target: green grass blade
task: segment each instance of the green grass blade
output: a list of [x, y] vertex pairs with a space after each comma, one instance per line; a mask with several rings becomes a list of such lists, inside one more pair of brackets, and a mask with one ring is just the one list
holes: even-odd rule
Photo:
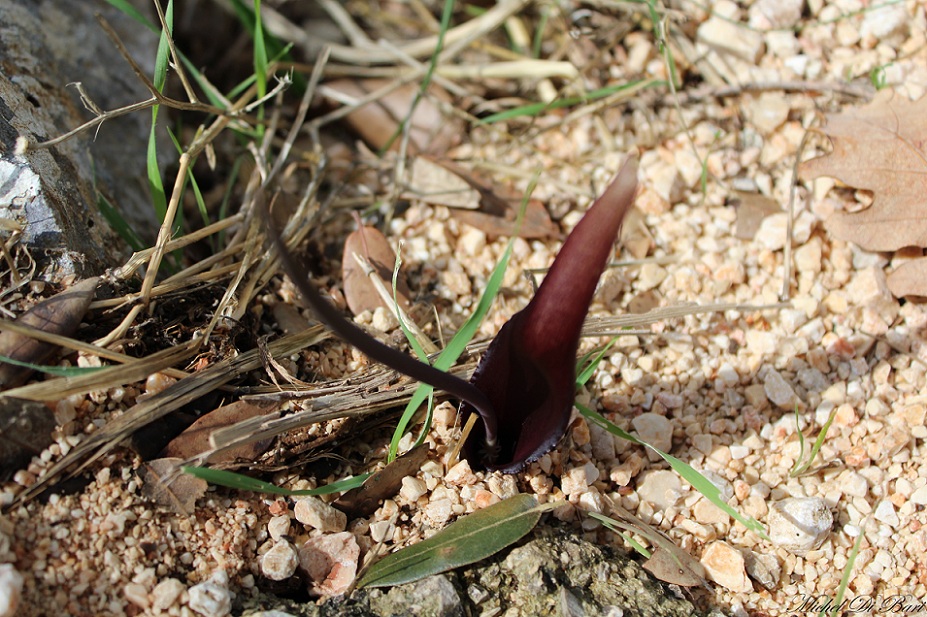
[[[191, 160], [191, 164], [187, 167], [187, 178], [185, 182], [189, 182], [194, 194], [198, 210], [203, 221], [204, 226], [211, 223], [203, 196], [199, 188], [195, 177], [193, 171], [195, 160]], [[168, 133], [178, 153], [183, 155], [183, 148], [173, 131], [168, 128]]]
[[[510, 239], [502, 256], [492, 272], [476, 308], [433, 363], [435, 367], [445, 371], [452, 367], [475, 335], [479, 327], [492, 305], [501, 286], [522, 221], [527, 208], [527, 203], [538, 181], [539, 174], [535, 174], [525, 192], [515, 224], [515, 233]], [[398, 446], [401, 439], [419, 406], [433, 393], [433, 387], [422, 383], [417, 389], [402, 415], [390, 443], [388, 462], [393, 461], [398, 454]]]
[[153, 32], [159, 32], [159, 28], [149, 20], [130, 3], [126, 0], [106, 0], [109, 4]]
[[586, 356], [578, 363], [579, 365], [577, 372], [576, 384], [578, 388], [584, 386], [592, 376], [606, 354], [617, 341], [619, 337], [613, 337], [606, 345], [593, 356], [590, 354]]
[[763, 538], [768, 539], [762, 524], [751, 517], [744, 517], [722, 499], [720, 489], [696, 470], [682, 461], [631, 435], [596, 412], [578, 403], [574, 403], [583, 416], [588, 420], [598, 425], [614, 435], [631, 442], [648, 448], [655, 452], [662, 458], [684, 479], [696, 490], [740, 523]]
[[127, 244], [135, 251], [140, 251], [146, 247], [140, 238], [128, 223], [122, 215], [102, 194], [97, 193], [97, 206], [101, 214], [108, 223]]
[[610, 517], [598, 513], [590, 510], [587, 515], [597, 520], [610, 530], [622, 536], [634, 550], [644, 557], [649, 559], [652, 555], [650, 551], [634, 539], [626, 532], [622, 530], [619, 523]]
[[287, 496], [301, 496], [322, 495], [346, 491], [360, 486], [372, 473], [367, 473], [343, 479], [321, 487], [305, 490], [290, 490], [241, 474], [229, 471], [203, 467], [182, 466], [181, 470], [185, 473], [201, 479], [213, 484], [241, 490], [270, 494], [275, 494]]
[[39, 365], [14, 359], [4, 355], [0, 355], [0, 362], [31, 369], [40, 372], [60, 377], [76, 377], [100, 371], [110, 367], [106, 366], [94, 367], [65, 367], [49, 365]]
[[265, 96], [267, 92], [267, 75], [268, 59], [261, 14], [261, 0], [254, 0], [254, 4], [253, 61], [255, 73], [257, 80], [257, 93], [259, 98]]
[[[493, 114], [479, 120], [478, 124], [489, 124], [521, 117], [535, 117], [547, 111], [564, 108], [586, 103], [641, 85], [645, 80], [639, 80], [622, 84], [618, 84], [601, 88], [591, 91], [580, 97], [570, 97], [556, 100], [549, 103], [535, 103], [517, 107]], [[646, 80], [645, 87], [656, 87], [667, 83], [659, 80]]]
[[[800, 429], [798, 433], [800, 444], [800, 457], [790, 472], [790, 476], [794, 477], [803, 473], [810, 467], [823, 445], [830, 427], [835, 418], [838, 407], [835, 406], [831, 411], [828, 419], [823, 426], [816, 439], [807, 458], [801, 463], [804, 450], [804, 437]], [[798, 422], [798, 412], [796, 406], [796, 422]]]

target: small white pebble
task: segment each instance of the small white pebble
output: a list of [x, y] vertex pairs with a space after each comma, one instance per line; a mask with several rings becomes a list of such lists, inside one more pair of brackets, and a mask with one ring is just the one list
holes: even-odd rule
[[400, 490], [400, 496], [407, 501], [414, 504], [417, 500], [428, 492], [426, 484], [423, 480], [415, 477], [408, 476], [402, 479], [402, 486]]
[[298, 499], [294, 507], [294, 516], [301, 523], [324, 532], [335, 532], [344, 531], [347, 524], [347, 518], [345, 514], [314, 496]]
[[0, 617], [13, 617], [16, 613], [20, 602], [24, 581], [23, 577], [12, 564], [0, 564]]
[[717, 541], [710, 544], [703, 553], [700, 563], [704, 566], [709, 578], [720, 585], [735, 592], [742, 593], [749, 593], [753, 592], [753, 586], [747, 575], [744, 558], [738, 550], [723, 541]]
[[144, 585], [135, 582], [126, 584], [123, 588], [123, 592], [127, 600], [139, 608], [146, 609], [150, 607], [150, 600], [147, 590]]
[[158, 583], [154, 588], [151, 594], [151, 600], [152, 606], [156, 611], [165, 612], [177, 603], [181, 595], [186, 588], [182, 582], [175, 578], [166, 578]]
[[275, 543], [272, 548], [263, 555], [261, 559], [261, 571], [263, 575], [269, 579], [277, 581], [284, 580], [292, 576], [295, 572], [299, 562], [298, 555], [295, 547], [286, 540], [282, 540]]
[[788, 498], [773, 504], [768, 517], [769, 535], [773, 543], [797, 555], [801, 555], [808, 551], [820, 547], [829, 534], [833, 523], [833, 515], [821, 498], [811, 497], [807, 498]]
[[889, 500], [881, 500], [874, 511], [874, 518], [890, 527], [895, 528], [901, 523], [893, 505]]
[[275, 541], [279, 541], [290, 532], [291, 520], [289, 516], [279, 515], [271, 518], [267, 525], [269, 536]]
[[231, 609], [231, 593], [226, 585], [211, 580], [195, 585], [189, 589], [188, 605], [190, 609], [206, 617], [223, 617], [229, 614]]

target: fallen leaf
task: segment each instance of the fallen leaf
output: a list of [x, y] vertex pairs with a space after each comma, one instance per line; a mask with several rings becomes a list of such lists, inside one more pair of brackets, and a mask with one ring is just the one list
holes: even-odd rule
[[453, 208], [473, 209], [477, 208], [480, 202], [480, 193], [457, 173], [448, 168], [433, 161], [426, 157], [419, 156], [414, 159], [411, 166], [409, 184], [400, 196], [405, 199], [413, 199], [434, 205], [441, 205]]
[[332, 505], [342, 510], [352, 518], [362, 518], [374, 513], [384, 499], [395, 496], [401, 487], [403, 478], [417, 473], [427, 458], [428, 449], [424, 444], [407, 452], [382, 469], [374, 473], [365, 481], [363, 485], [349, 491], [337, 499]]
[[358, 587], [379, 587], [399, 585], [416, 581], [431, 575], [441, 573], [485, 559], [522, 538], [533, 529], [539, 520], [543, 506], [539, 507], [532, 495], [520, 494], [463, 517], [428, 539], [393, 553], [374, 563], [358, 583]]
[[163, 458], [153, 460], [143, 464], [139, 471], [139, 475], [143, 481], [142, 494], [156, 503], [181, 514], [190, 515], [194, 514], [196, 499], [204, 495], [208, 486], [206, 481], [188, 474], [182, 473], [179, 467], [183, 459], [175, 458]]
[[[386, 305], [376, 287], [355, 259], [354, 254], [364, 257], [376, 271], [376, 275], [384, 281], [387, 289], [391, 289], [392, 274], [396, 256], [386, 237], [374, 227], [363, 226], [350, 234], [345, 242], [342, 260], [342, 271], [344, 295], [348, 306], [354, 315]], [[409, 308], [408, 296], [410, 292], [406, 283], [400, 275], [398, 282], [397, 291], [400, 306], [404, 311]]]
[[780, 205], [774, 200], [759, 193], [740, 191], [735, 191], [733, 201], [736, 205], [736, 219], [734, 233], [735, 237], [744, 240], [752, 240], [756, 235], [766, 217], [782, 211]]
[[[417, 85], [410, 83], [401, 86], [382, 97], [358, 108], [346, 116], [347, 123], [373, 150], [380, 150], [389, 145], [392, 150], [398, 149], [401, 140], [397, 137], [404, 119], [408, 116], [419, 90]], [[452, 100], [447, 91], [432, 83], [428, 90], [429, 96], [420, 99], [411, 118], [410, 139], [410, 153], [427, 152], [443, 153], [458, 144], [464, 131], [463, 122], [441, 111], [439, 106], [432, 98], [448, 103]], [[393, 83], [386, 79], [342, 79], [326, 83], [327, 88], [341, 94], [341, 99], [348, 98], [358, 99]]]
[[[677, 547], [674, 552], [663, 548], [657, 548], [642, 567], [659, 580], [684, 587], [690, 587], [705, 585], [705, 573], [701, 564]], [[679, 553], [683, 553], [686, 558], [680, 559]]]
[[38, 455], [53, 442], [52, 433], [56, 425], [53, 412], [44, 404], [27, 400], [7, 397], [1, 397], [0, 402], [0, 481], [8, 481], [15, 472], [27, 466], [33, 457]]
[[645, 215], [638, 207], [632, 207], [625, 216], [619, 236], [619, 242], [626, 251], [636, 259], [644, 259], [655, 245], [655, 241], [645, 222]]
[[[49, 333], [64, 336], [71, 336], [76, 332], [93, 298], [99, 279], [95, 277], [80, 281], [68, 289], [40, 302], [17, 318], [15, 322]], [[30, 337], [7, 330], [0, 333], [0, 355], [31, 364], [40, 365], [59, 348], [55, 345], [39, 341]], [[9, 388], [24, 383], [33, 372], [31, 368], [0, 362], [0, 388]]]
[[837, 238], [855, 243], [868, 251], [892, 251], [909, 246], [927, 247], [927, 113], [927, 97], [911, 102], [886, 91], [867, 105], [828, 116], [821, 132], [831, 140], [833, 152], [802, 163], [798, 175], [807, 180], [829, 175], [854, 188], [871, 190], [874, 194], [873, 204], [862, 211], [851, 213], [836, 213], [826, 220], [826, 229]]
[[[228, 427], [249, 418], [266, 415], [274, 411], [280, 404], [273, 402], [254, 403], [247, 401], [238, 401], [219, 407], [199, 418], [166, 446], [160, 454], [164, 458], [189, 459], [211, 450], [210, 436], [214, 430]], [[259, 457], [271, 443], [273, 439], [265, 439], [228, 449], [210, 458], [210, 464], [215, 465], [240, 459], [254, 460]]]
[[561, 230], [551, 219], [544, 204], [536, 199], [529, 199], [521, 226], [517, 228], [516, 223], [517, 214], [521, 206], [521, 199], [507, 202], [504, 210], [500, 212], [479, 209], [475, 210], [451, 209], [451, 216], [461, 222], [471, 226], [493, 236], [511, 236], [516, 234], [525, 239], [558, 238], [561, 234]]
[[889, 290], [895, 297], [916, 296], [927, 296], [927, 257], [907, 261], [900, 265], [887, 275], [887, 285]]

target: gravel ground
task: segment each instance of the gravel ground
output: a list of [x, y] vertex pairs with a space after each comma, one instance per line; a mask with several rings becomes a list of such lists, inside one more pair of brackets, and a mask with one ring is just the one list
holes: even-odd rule
[[[473, 473], [465, 462], [447, 469], [444, 460], [459, 434], [453, 406], [438, 407], [428, 462], [368, 519], [348, 520], [321, 499], [294, 501], [219, 490], [198, 501], [195, 516], [184, 517], [153, 506], [140, 493], [136, 460], [129, 454], [116, 454], [93, 466], [94, 482], [78, 493], [14, 508], [0, 517], [0, 564], [0, 585], [9, 594], [18, 575], [25, 580], [19, 615], [223, 614], [231, 597], [246, 598], [265, 577], [285, 579], [292, 575], [307, 541], [342, 566], [312, 582], [316, 594], [339, 593], [350, 583], [358, 558], [378, 542], [394, 547], [432, 534], [456, 517], [522, 491], [569, 503], [550, 515], [577, 524], [577, 531], [600, 543], [624, 543], [582, 512], [608, 512], [611, 500], [665, 533], [706, 567], [712, 591], [699, 599], [735, 615], [815, 613], [835, 598], [855, 542], [862, 535], [845, 596], [859, 612], [920, 614], [927, 593], [927, 468], [920, 464], [926, 440], [927, 313], [923, 304], [893, 299], [885, 283], [893, 255], [868, 253], [828, 235], [823, 223], [831, 213], [865, 204], [868, 196], [822, 179], [800, 184], [794, 210], [790, 303], [783, 308], [712, 313], [659, 322], [648, 335], [623, 335], [578, 399], [704, 473], [738, 511], [764, 522], [772, 539], [765, 540], [729, 518], [643, 448], [618, 440], [576, 416], [562, 445], [518, 475]], [[490, 132], [478, 133], [455, 154], [530, 171], [544, 169], [536, 194], [570, 229], [631, 148], [640, 148], [642, 193], [636, 201], [652, 243], [645, 262], [606, 271], [591, 314], [621, 314], [637, 303], [660, 305], [724, 302], [758, 306], [778, 304], [785, 274], [789, 191], [798, 148], [807, 128], [823, 113], [862, 103], [873, 70], [896, 97], [919, 99], [927, 89], [925, 5], [913, 1], [884, 3], [756, 0], [748, 9], [720, 0], [709, 13], [692, 2], [680, 3], [700, 53], [676, 58], [688, 73], [699, 71], [706, 85], [680, 94], [682, 118], [668, 96], [605, 114], [606, 134], [600, 117], [587, 116], [541, 132], [532, 151], [498, 147]], [[468, 313], [506, 243], [458, 222], [446, 208], [415, 204], [391, 223], [390, 240], [404, 242], [403, 258], [424, 280], [435, 279], [449, 329]], [[87, 424], [165, 384], [156, 379], [142, 387], [60, 402], [56, 413], [73, 423], [72, 431], [2, 489], [7, 502], [72, 445]], [[531, 295], [523, 270], [549, 266], [557, 243], [517, 240], [502, 299], [481, 328], [488, 339]], [[614, 79], [643, 74], [663, 78], [666, 67], [651, 37], [636, 33], [615, 50]], [[808, 471], [794, 478], [789, 472], [800, 455], [799, 431], [811, 442], [832, 416], [823, 447]], [[336, 342], [323, 348], [331, 376], [363, 368], [365, 359]], [[291, 489], [321, 485], [338, 477], [294, 479], [281, 475]], [[759, 199], [779, 209], [759, 220], [748, 206]], [[373, 460], [383, 453], [385, 441], [370, 444]], [[701, 159], [706, 157], [708, 178], [703, 192]], [[392, 325], [374, 314], [371, 323]]]

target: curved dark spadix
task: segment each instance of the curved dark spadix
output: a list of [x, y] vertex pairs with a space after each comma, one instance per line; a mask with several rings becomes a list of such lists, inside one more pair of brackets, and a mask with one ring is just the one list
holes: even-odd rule
[[[474, 467], [515, 473], [553, 448], [564, 434], [571, 414], [575, 391], [575, 365], [581, 330], [599, 278], [609, 258], [623, 218], [633, 202], [637, 187], [637, 161], [632, 158], [627, 160], [605, 192], [592, 206], [567, 238], [533, 299], [504, 325], [485, 353], [471, 380], [472, 384], [486, 395], [497, 416], [494, 423], [477, 423], [464, 445], [464, 455]], [[486, 415], [465, 402], [463, 420], [476, 411], [485, 422]], [[488, 448], [484, 445], [492, 434], [496, 436], [497, 447]]]
[[264, 205], [263, 215], [269, 235], [275, 246], [283, 269], [320, 320], [343, 339], [372, 359], [417, 380], [444, 391], [465, 402], [481, 416], [486, 428], [482, 433], [488, 446], [495, 447], [496, 416], [486, 395], [470, 383], [415, 359], [396, 349], [382, 343], [345, 318], [336, 308], [323, 298], [319, 291], [310, 283], [306, 272], [298, 265], [286, 246]]

